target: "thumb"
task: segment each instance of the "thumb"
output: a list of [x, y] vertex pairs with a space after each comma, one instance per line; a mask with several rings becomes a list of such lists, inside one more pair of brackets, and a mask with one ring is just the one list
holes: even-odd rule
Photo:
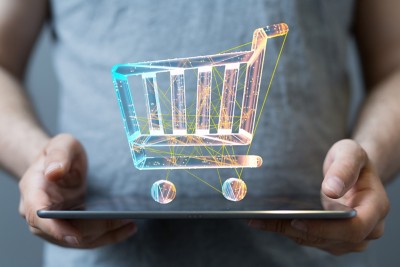
[[324, 165], [324, 174], [325, 176], [322, 185], [322, 193], [331, 198], [340, 198], [357, 182], [360, 172], [367, 162], [367, 154], [359, 144], [351, 140], [342, 140], [333, 145], [333, 146], [328, 153]]
[[62, 134], [53, 138], [49, 143], [45, 149], [45, 154], [46, 158], [44, 166], [44, 173], [46, 178], [50, 180], [55, 181], [60, 179], [70, 170], [71, 166], [75, 153], [76, 149], [75, 149], [77, 141], [71, 136], [66, 134]]

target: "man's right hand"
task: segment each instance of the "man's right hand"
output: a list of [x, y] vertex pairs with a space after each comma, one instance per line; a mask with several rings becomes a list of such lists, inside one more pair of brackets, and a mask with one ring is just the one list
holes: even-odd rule
[[37, 210], [51, 208], [67, 209], [81, 204], [84, 200], [86, 188], [86, 182], [87, 160], [85, 151], [81, 144], [73, 136], [66, 134], [60, 134], [49, 141], [47, 145], [31, 166], [27, 170], [20, 181], [19, 185], [21, 196], [19, 208], [19, 212], [27, 221], [30, 231], [48, 241], [61, 246], [79, 248], [92, 248], [122, 241], [126, 239], [135, 233], [137, 229], [135, 224], [130, 220], [75, 220], [43, 219], [37, 216]]

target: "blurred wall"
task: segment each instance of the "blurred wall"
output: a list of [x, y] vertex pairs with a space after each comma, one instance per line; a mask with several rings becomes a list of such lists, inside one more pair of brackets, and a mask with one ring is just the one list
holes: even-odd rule
[[[19, 196], [17, 183], [5, 174], [0, 172], [0, 266], [28, 266], [32, 267], [41, 265], [41, 258], [43, 242], [38, 238], [31, 235], [27, 228], [25, 223], [18, 214], [18, 208]], [[48, 31], [44, 31], [37, 45], [30, 64], [26, 83], [30, 94], [34, 100], [36, 109], [45, 127], [53, 132], [56, 124], [57, 88], [57, 82], [52, 71], [51, 54], [50, 36]], [[395, 267], [400, 266], [400, 260], [398, 259], [399, 247], [396, 241], [400, 240], [400, 232], [398, 228], [400, 225], [400, 207], [395, 204], [400, 202], [400, 179], [388, 186], [388, 190], [392, 205], [392, 209], [387, 221], [385, 236], [377, 241], [371, 243], [371, 263], [375, 262], [376, 266]], [[355, 71], [352, 80], [355, 88], [354, 95], [355, 104], [359, 102], [361, 85], [358, 77], [359, 73]], [[356, 70], [357, 62], [353, 52], [353, 57], [350, 58], [350, 64], [351, 68]]]

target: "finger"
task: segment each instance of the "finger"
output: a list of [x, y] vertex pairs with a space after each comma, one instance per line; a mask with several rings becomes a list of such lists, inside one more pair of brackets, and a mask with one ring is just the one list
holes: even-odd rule
[[52, 139], [51, 141], [45, 149], [45, 154], [46, 158], [44, 166], [44, 173], [46, 177], [50, 180], [55, 180], [60, 179], [63, 175], [69, 171], [74, 158], [77, 152], [80, 148], [80, 144], [76, 139], [69, 135], [65, 134], [61, 134]]
[[[294, 228], [292, 223], [297, 221], [295, 220], [258, 220], [258, 222], [251, 222], [256, 224], [258, 228], [263, 230], [268, 231], [276, 232], [282, 234], [291, 239], [300, 245], [305, 246], [315, 247], [328, 252], [335, 255], [340, 255], [351, 252], [358, 252], [362, 251], [366, 249], [368, 245], [368, 240], [363, 240], [355, 242], [352, 240], [349, 242], [344, 240], [340, 240], [341, 238], [332, 239], [314, 235], [310, 232], [306, 231], [303, 224], [300, 226], [301, 230], [300, 231], [297, 224]], [[340, 233], [337, 233], [337, 237], [341, 235]]]
[[[315, 243], [321, 239], [347, 242], [355, 244], [371, 238], [378, 237], [383, 234], [383, 221], [388, 211], [388, 201], [386, 195], [382, 186], [376, 186], [372, 189], [368, 190], [364, 188], [361, 192], [357, 192], [352, 198], [353, 203], [357, 214], [354, 218], [338, 220], [319, 220], [315, 219], [311, 220], [252, 220], [249, 225], [263, 230], [277, 232], [289, 236], [310, 240]], [[362, 179], [368, 184], [374, 184], [373, 179], [373, 174], [368, 174]]]
[[82, 237], [78, 230], [72, 226], [69, 222], [65, 220], [53, 219], [43, 219], [37, 216], [35, 208], [27, 211], [25, 218], [30, 229], [32, 233], [41, 237], [49, 241], [63, 246], [74, 247], [78, 246], [82, 241]]
[[292, 220], [288, 219], [278, 220], [280, 219], [269, 219], [267, 220], [253, 220], [248, 224], [251, 226], [261, 230], [273, 232], [281, 234], [293, 240], [297, 243], [301, 245], [311, 246], [315, 247], [319, 247], [321, 248], [327, 246], [333, 242], [337, 241], [327, 240], [320, 237], [310, 235], [304, 231], [300, 231], [291, 225]]
[[31, 232], [53, 243], [67, 247], [80, 247], [92, 242], [107, 233], [112, 232], [133, 222], [130, 220], [67, 220], [43, 219], [37, 216], [37, 210], [45, 209], [52, 205], [48, 195], [37, 191], [40, 193], [26, 195], [26, 197], [22, 198], [23, 204], [22, 212], [30, 228]]
[[293, 225], [293, 222], [298, 220], [284, 219], [281, 220], [277, 219], [269, 219], [267, 220], [253, 220], [248, 224], [251, 226], [261, 230], [279, 233], [284, 235], [294, 240], [298, 243], [305, 245], [306, 244], [321, 245], [327, 241], [327, 239], [323, 238], [313, 235], [309, 234], [307, 230], [305, 225]]
[[[262, 230], [276, 232], [282, 234], [296, 242], [297, 244], [307, 246], [318, 248], [326, 251], [332, 254], [336, 255], [340, 255], [351, 252], [359, 252], [363, 251], [367, 248], [369, 239], [356, 240], [354, 239], [348, 240], [341, 240], [341, 233], [337, 232], [336, 234], [336, 238], [334, 239], [313, 235], [314, 233], [311, 231], [307, 231], [308, 222], [313, 220], [307, 221], [307, 226], [301, 225], [295, 225], [297, 222], [297, 220], [253, 220], [248, 224]], [[325, 228], [330, 226], [325, 224]]]
[[339, 242], [335, 242], [330, 240], [325, 240], [322, 242], [317, 243], [304, 238], [298, 237], [288, 237], [298, 244], [304, 246], [314, 247], [325, 251], [337, 256], [343, 255], [350, 252], [362, 252], [368, 247], [369, 241], [363, 241], [359, 243], [354, 244], [354, 243]]
[[80, 247], [85, 248], [93, 248], [103, 246], [108, 244], [112, 244], [120, 242], [126, 240], [137, 232], [137, 226], [133, 223], [129, 223], [115, 230], [108, 232], [101, 236], [99, 238], [88, 244], [84, 244]]
[[136, 232], [136, 225], [130, 220], [70, 220], [48, 219], [43, 219], [37, 216], [34, 210], [27, 212], [26, 219], [32, 233], [50, 242], [66, 247], [80, 248], [93, 247], [121, 241]]
[[362, 241], [367, 237], [363, 235], [363, 230], [360, 230], [361, 226], [359, 222], [351, 219], [337, 220], [296, 220], [253, 220], [249, 225], [261, 230], [274, 232], [282, 234], [291, 238], [304, 240], [302, 241], [316, 245], [322, 245], [327, 239], [331, 242], [343, 242], [358, 243]]
[[290, 228], [291, 228], [290, 224], [291, 220], [289, 219], [268, 219], [264, 220], [260, 219], [253, 219], [249, 221], [248, 225], [257, 229], [279, 233], [286, 235], [290, 233]]
[[367, 161], [367, 155], [360, 145], [350, 140], [342, 140], [334, 145], [328, 153], [324, 168], [326, 171], [324, 180], [322, 184], [322, 192], [329, 197], [334, 198], [340, 198], [355, 184], [359, 176], [361, 170], [365, 165]]
[[85, 241], [85, 243], [89, 243], [98, 238], [106, 233], [111, 232], [124, 226], [133, 223], [133, 220], [116, 220], [108, 219], [106, 220], [71, 220], [70, 223], [81, 233], [82, 237]]
[[52, 220], [39, 218], [36, 212], [41, 209], [46, 209], [54, 205], [54, 201], [59, 204], [62, 199], [57, 195], [55, 190], [51, 196], [46, 193], [44, 189], [47, 188], [43, 183], [43, 177], [42, 170], [37, 166], [42, 164], [43, 160], [39, 159], [26, 173], [20, 184], [21, 196], [21, 201], [19, 209], [21, 216], [24, 217], [31, 230], [33, 233], [53, 242], [59, 244], [66, 245], [66, 243], [77, 243], [79, 238], [79, 234], [77, 230], [63, 220]]
[[361, 211], [365, 214], [360, 214], [353, 218], [340, 220], [293, 220], [290, 225], [295, 229], [303, 233], [306, 239], [323, 239], [357, 244], [366, 240], [376, 224], [376, 219], [374, 215], [367, 214], [366, 216], [365, 211]]
[[25, 219], [30, 228], [31, 231], [35, 234], [45, 238], [48, 240], [52, 240], [52, 242], [59, 244], [75, 246], [75, 245], [79, 244], [81, 237], [79, 231], [66, 221], [62, 220], [52, 219], [46, 219], [40, 218], [37, 214], [37, 210], [44, 209], [51, 205], [48, 199], [47, 195], [42, 195], [38, 194], [36, 197], [37, 202], [33, 202], [28, 199], [24, 199], [23, 206], [24, 206], [22, 215]]
[[69, 241], [67, 242], [64, 240], [58, 240], [50, 236], [46, 233], [37, 228], [29, 227], [29, 229], [33, 234], [50, 243], [51, 243], [55, 244], [59, 246], [71, 248], [75, 248], [79, 246], [79, 245], [78, 241], [75, 241], [75, 239], [66, 239]]

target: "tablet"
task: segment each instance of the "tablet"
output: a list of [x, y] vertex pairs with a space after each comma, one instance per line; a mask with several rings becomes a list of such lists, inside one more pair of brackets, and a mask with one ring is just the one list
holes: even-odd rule
[[260, 197], [248, 196], [241, 201], [237, 202], [228, 201], [222, 196], [180, 197], [168, 204], [163, 204], [153, 201], [146, 196], [141, 197], [127, 196], [108, 198], [100, 198], [88, 200], [84, 205], [70, 209], [58, 209], [52, 208], [37, 211], [38, 216], [44, 218], [71, 219], [189, 219], [248, 219], [255, 218], [288, 219], [296, 218], [321, 219], [342, 219], [354, 217], [356, 215], [356, 211], [333, 200], [319, 195], [298, 195]]

